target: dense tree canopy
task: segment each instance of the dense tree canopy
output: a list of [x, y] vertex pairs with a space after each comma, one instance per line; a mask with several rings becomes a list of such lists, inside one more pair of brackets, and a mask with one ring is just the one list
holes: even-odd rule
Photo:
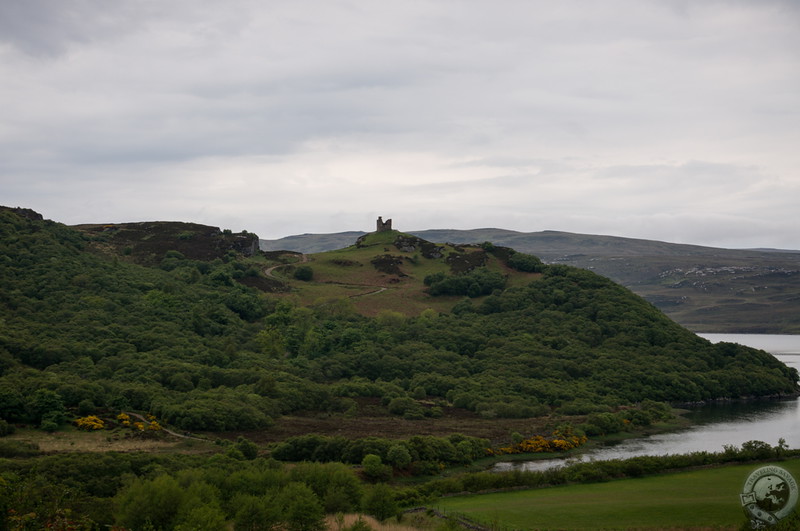
[[432, 279], [430, 287], [455, 285], [467, 295], [448, 315], [429, 311], [412, 318], [386, 312], [375, 318], [365, 318], [342, 306], [299, 307], [244, 286], [240, 281], [257, 273], [257, 264], [232, 254], [209, 262], [186, 259], [181, 253], [167, 251], [159, 267], [146, 268], [102, 251], [102, 243], [56, 222], [25, 219], [9, 211], [0, 212], [0, 418], [54, 429], [73, 412], [98, 408], [150, 411], [179, 429], [216, 431], [267, 428], [281, 414], [299, 410], [344, 411], [352, 406], [352, 397], [379, 397], [394, 413], [411, 419], [440, 414], [429, 402], [466, 408], [487, 417], [529, 417], [557, 410], [590, 413], [589, 409], [651, 400], [681, 402], [720, 398], [793, 393], [798, 375], [768, 354], [733, 344], [713, 345], [670, 321], [651, 305], [611, 281], [587, 271], [563, 266], [544, 266], [534, 258], [517, 253], [515, 267], [541, 270], [541, 276], [524, 287], [504, 288], [499, 275], [480, 268], [459, 276]]
[[[767, 353], [732, 344], [713, 345], [670, 321], [648, 303], [615, 284], [588, 271], [542, 264], [537, 258], [487, 244], [469, 260], [447, 257], [457, 268], [428, 280], [431, 295], [457, 301], [449, 314], [427, 309], [415, 318], [387, 310], [370, 319], [357, 314], [345, 300], [303, 307], [246, 287], [258, 283], [264, 263], [232, 252], [211, 260], [191, 259], [174, 249], [148, 258], [148, 268], [107, 249], [101, 232], [87, 235], [54, 222], [25, 217], [0, 207], [0, 437], [11, 434], [20, 423], [53, 432], [78, 415], [85, 421], [100, 412], [120, 423], [133, 421], [124, 411], [155, 414], [174, 429], [216, 431], [269, 429], [280, 416], [303, 409], [317, 415], [358, 415], [357, 400], [368, 397], [391, 414], [411, 420], [440, 416], [444, 407], [466, 408], [486, 418], [583, 415], [578, 429], [591, 436], [618, 431], [624, 424], [643, 426], [670, 415], [667, 402], [794, 393], [798, 375]], [[398, 491], [381, 483], [395, 474], [436, 475], [446, 466], [462, 466], [486, 455], [490, 440], [456, 434], [440, 437], [417, 435], [404, 440], [374, 437], [353, 439], [307, 434], [282, 440], [270, 448], [272, 459], [263, 459], [263, 448], [243, 437], [219, 443], [219, 452], [212, 456], [127, 453], [41, 455], [35, 444], [0, 440], [0, 528], [92, 529], [117, 525], [132, 529], [321, 529], [324, 514], [364, 511], [380, 519], [445, 492], [460, 492], [637, 475], [663, 468], [653, 457], [600, 465], [588, 463], [550, 473], [470, 474], [436, 480]], [[489, 254], [504, 260], [505, 271], [535, 272], [530, 283], [507, 288], [506, 276], [482, 265]], [[784, 452], [761, 443], [722, 456], [698, 455], [687, 461], [692, 467], [751, 454]], [[513, 445], [488, 452], [498, 456], [543, 443], [563, 446], [570, 431], [549, 440], [515, 434]], [[303, 462], [284, 467], [274, 459]]]

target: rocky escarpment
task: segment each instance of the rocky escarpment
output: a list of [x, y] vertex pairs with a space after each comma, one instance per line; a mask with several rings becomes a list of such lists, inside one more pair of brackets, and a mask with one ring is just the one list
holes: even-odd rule
[[235, 233], [215, 227], [192, 223], [155, 221], [131, 223], [81, 225], [74, 227], [88, 235], [93, 244], [98, 248], [116, 252], [124, 256], [128, 256], [132, 261], [145, 265], [153, 265], [159, 263], [169, 251], [176, 251], [188, 259], [208, 261], [223, 257], [230, 252], [251, 256], [259, 252], [257, 235], [246, 231]]
[[423, 257], [431, 259], [437, 259], [442, 257], [445, 248], [441, 246], [428, 241], [421, 238], [406, 234], [401, 234], [394, 240], [394, 245], [401, 251], [409, 253], [419, 251]]
[[43, 220], [43, 216], [37, 212], [31, 209], [18, 207], [14, 207], [0, 206], [0, 209], [12, 212], [24, 218], [35, 221], [39, 221]]

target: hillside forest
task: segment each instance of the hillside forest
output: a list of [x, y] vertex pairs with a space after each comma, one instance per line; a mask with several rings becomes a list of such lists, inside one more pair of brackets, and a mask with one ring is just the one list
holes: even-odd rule
[[[674, 403], [796, 394], [799, 375], [765, 352], [733, 344], [712, 344], [677, 324], [631, 291], [590, 271], [562, 265], [546, 265], [533, 256], [489, 244], [456, 247], [434, 244], [396, 232], [365, 236], [349, 248], [302, 258], [261, 252], [246, 244], [254, 236], [187, 224], [164, 229], [150, 224], [137, 234], [112, 226], [73, 228], [16, 209], [0, 209], [0, 433], [12, 437], [13, 431], [36, 430], [49, 433], [86, 428], [97, 418], [101, 429], [129, 429], [141, 414], [141, 437], [163, 428], [177, 434], [219, 441], [214, 455], [164, 457], [110, 454], [90, 458], [77, 454], [43, 457], [33, 448], [0, 439], [0, 490], [39, 493], [38, 500], [51, 500], [71, 466], [89, 476], [68, 488], [74, 520], [85, 517], [86, 529], [103, 521], [131, 529], [192, 529], [192, 518], [208, 521], [284, 521], [302, 499], [315, 515], [359, 508], [370, 495], [377, 506], [392, 497], [380, 486], [400, 469], [411, 475], [435, 475], [447, 466], [472, 462], [493, 452], [533, 451], [533, 444], [578, 446], [591, 437], [659, 421]], [[313, 418], [359, 418], [376, 412], [411, 422], [462, 416], [486, 421], [548, 419], [550, 431], [494, 439], [452, 430], [437, 437], [376, 433], [361, 437], [323, 435], [313, 430]], [[371, 275], [389, 285], [368, 304], [331, 290], [344, 286], [339, 270], [364, 278]], [[31, 526], [24, 528], [20, 513], [29, 496], [6, 497], [6, 504], [22, 504], [4, 525], [21, 529], [55, 521], [59, 507], [32, 509]], [[306, 433], [278, 436], [285, 418], [311, 418]], [[157, 525], [135, 508], [148, 506], [171, 514]], [[225, 481], [238, 482], [236, 500], [211, 492]], [[106, 467], [98, 483], [86, 470], [90, 462]], [[252, 466], [234, 473], [235, 461], [258, 457]], [[294, 469], [283, 469], [278, 461], [310, 462]], [[216, 458], [219, 472], [191, 472], [211, 464]], [[390, 287], [414, 286], [413, 301], [408, 292]], [[386, 310], [375, 306], [386, 295]], [[362, 466], [360, 479], [350, 466]], [[223, 474], [212, 481], [200, 475]]]

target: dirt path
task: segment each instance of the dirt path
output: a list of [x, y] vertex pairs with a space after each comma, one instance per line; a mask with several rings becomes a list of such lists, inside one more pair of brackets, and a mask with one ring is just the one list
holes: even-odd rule
[[[282, 281], [282, 279], [276, 277], [273, 273], [276, 269], [290, 265], [295, 265], [293, 264], [277, 264], [279, 265], [272, 266], [263, 270], [265, 276], [277, 280]], [[310, 260], [306, 254], [300, 254], [300, 263], [306, 263]]]
[[[388, 288], [384, 287], [380, 287], [380, 288], [376, 290], [354, 295], [352, 295], [348, 298], [354, 298], [363, 297], [365, 296], [377, 294], [387, 290]], [[378, 286], [373, 286], [376, 287]]]
[[[168, 434], [179, 438], [199, 440], [206, 440], [194, 436], [183, 434], [178, 433], [171, 430], [161, 425], [161, 430]], [[137, 413], [129, 412], [123, 412], [140, 420], [149, 426], [151, 422], [142, 415]]]
[[[304, 254], [300, 254], [300, 261], [292, 264], [280, 264], [272, 266], [263, 270], [264, 275], [269, 278], [285, 283], [285, 280], [280, 278], [272, 273], [279, 268], [286, 267], [290, 265], [303, 264], [310, 261], [308, 255]], [[363, 293], [348, 296], [350, 298], [357, 298], [380, 293], [385, 291], [390, 288], [379, 286], [371, 285], [365, 285], [365, 287], [376, 288], [370, 291]], [[350, 283], [345, 285], [351, 285]]]

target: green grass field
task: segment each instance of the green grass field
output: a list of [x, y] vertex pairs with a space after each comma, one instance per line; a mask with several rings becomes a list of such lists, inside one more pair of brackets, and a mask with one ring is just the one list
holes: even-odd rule
[[[748, 475], [765, 464], [754, 464], [682, 472], [645, 478], [614, 481], [605, 483], [445, 498], [435, 504], [436, 508], [447, 513], [459, 513], [477, 522], [499, 529], [550, 529], [573, 530], [623, 529], [737, 529], [746, 521], [739, 499], [739, 494]], [[800, 477], [800, 459], [773, 463], [784, 468], [796, 478]]]

